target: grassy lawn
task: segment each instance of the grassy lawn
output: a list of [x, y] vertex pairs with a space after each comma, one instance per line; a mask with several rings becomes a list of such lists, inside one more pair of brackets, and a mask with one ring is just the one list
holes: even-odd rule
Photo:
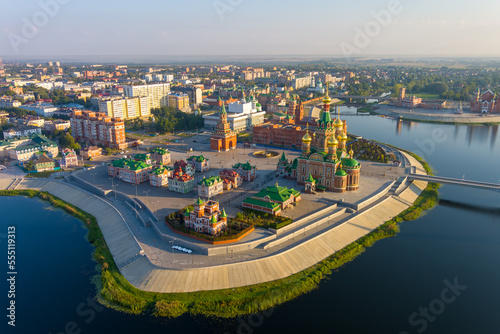
[[415, 95], [415, 96], [423, 99], [434, 100], [440, 99], [439, 94], [421, 93], [417, 93], [413, 94], [406, 94], [409, 95]]
[[62, 170], [57, 170], [59, 171], [47, 171], [36, 173], [28, 174], [24, 177], [29, 178], [49, 178], [52, 174], [56, 173], [63, 172]]

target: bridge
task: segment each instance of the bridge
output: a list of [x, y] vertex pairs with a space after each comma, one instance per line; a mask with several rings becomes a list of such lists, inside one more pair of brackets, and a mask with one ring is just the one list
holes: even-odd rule
[[379, 97], [381, 96], [367, 96], [349, 95], [330, 95], [331, 98], [335, 98], [342, 99], [340, 98], [347, 99], [375, 99], [380, 101], [387, 100], [391, 100], [391, 96]]
[[480, 189], [489, 190], [500, 192], [500, 184], [491, 183], [461, 179], [459, 179], [437, 176], [423, 175], [410, 173], [408, 176], [409, 179], [445, 184], [449, 184]]

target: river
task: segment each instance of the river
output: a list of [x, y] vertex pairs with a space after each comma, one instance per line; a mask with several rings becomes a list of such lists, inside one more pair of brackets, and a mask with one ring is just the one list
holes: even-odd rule
[[[187, 315], [171, 320], [156, 319], [148, 316], [134, 316], [99, 307], [88, 301], [95, 293], [91, 279], [95, 272], [95, 264], [91, 259], [92, 248], [85, 239], [86, 231], [81, 222], [39, 200], [16, 197], [0, 197], [0, 248], [5, 255], [7, 226], [16, 225], [18, 273], [16, 284], [16, 328], [10, 328], [4, 315], [3, 333], [292, 333], [498, 333], [500, 325], [500, 271], [500, 193], [448, 185], [440, 189], [441, 198], [447, 201], [417, 220], [403, 223], [398, 236], [380, 241], [355, 260], [336, 271], [315, 290], [292, 301], [256, 316], [233, 319], [213, 319]], [[402, 147], [422, 155], [434, 168], [437, 175], [499, 183], [500, 149], [497, 126], [440, 125], [427, 123], [403, 122], [372, 116], [341, 116], [347, 120], [349, 132]], [[5, 293], [1, 299], [3, 311], [7, 307]], [[353, 112], [346, 107], [342, 107], [341, 113]], [[2, 292], [9, 289], [4, 279]]]

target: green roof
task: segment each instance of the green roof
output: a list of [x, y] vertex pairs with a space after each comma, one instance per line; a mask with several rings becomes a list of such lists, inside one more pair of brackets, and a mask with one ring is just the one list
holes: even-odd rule
[[220, 176], [214, 176], [209, 178], [205, 178], [197, 184], [207, 186], [211, 186], [215, 183], [218, 182], [222, 182], [222, 180]]
[[256, 167], [254, 166], [253, 166], [248, 162], [244, 164], [240, 163], [237, 164], [232, 167], [235, 169], [239, 169], [240, 167], [244, 170], [250, 170]]
[[298, 159], [296, 158], [293, 160], [292, 169], [297, 169], [298, 165]]
[[115, 167], [120, 168], [124, 168], [128, 167], [130, 170], [137, 171], [144, 169], [146, 169], [152, 167], [152, 165], [150, 165], [142, 161], [136, 161], [129, 159], [119, 159], [111, 162], [111, 164]]
[[276, 203], [263, 200], [251, 197], [247, 197], [243, 202], [244, 203], [255, 205], [263, 207], [272, 209], [272, 211], [276, 211], [280, 209], [280, 205]]
[[283, 202], [289, 199], [292, 195], [297, 196], [301, 193], [297, 191], [292, 188], [293, 189], [288, 189], [287, 187], [273, 186], [262, 190], [254, 196], [256, 197], [265, 198], [263, 197], [268, 197], [272, 200], [280, 202]]
[[360, 164], [357, 160], [350, 158], [343, 158], [342, 161], [342, 165], [345, 167], [351, 168], [355, 168], [360, 166]]
[[314, 182], [317, 181], [313, 178], [312, 174], [309, 174], [309, 176], [306, 181], [307, 182]]
[[134, 159], [145, 161], [149, 159], [148, 155], [146, 154], [136, 154], [134, 157]]
[[199, 199], [194, 203], [198, 205], [203, 205], [204, 203], [204, 202], [201, 198], [197, 198]]
[[343, 170], [339, 168], [339, 170], [338, 168], [335, 174], [335, 176], [347, 176], [347, 173]]
[[166, 167], [157, 167], [149, 173], [152, 174], [159, 175], [164, 174], [165, 171], [172, 171], [172, 168], [170, 167], [164, 166]]
[[283, 150], [282, 155], [280, 159], [280, 161], [287, 161], [284, 151]]
[[227, 215], [224, 209], [223, 209], [221, 214], [221, 218], [227, 218]]
[[320, 119], [318, 122], [319, 124], [324, 123], [325, 125], [329, 123], [332, 123], [332, 120], [329, 112], [322, 112]]
[[210, 221], [211, 224], [217, 224], [217, 220], [215, 216], [216, 215], [213, 215]]
[[206, 160], [209, 160], [207, 159], [202, 155], [198, 156], [189, 156], [191, 157], [187, 158], [187, 161], [193, 161], [193, 160], [198, 162], [202, 162]]
[[155, 148], [150, 151], [150, 153], [155, 153], [159, 155], [164, 155], [168, 153], [168, 150], [164, 149], [165, 148], [157, 147], [159, 148]]

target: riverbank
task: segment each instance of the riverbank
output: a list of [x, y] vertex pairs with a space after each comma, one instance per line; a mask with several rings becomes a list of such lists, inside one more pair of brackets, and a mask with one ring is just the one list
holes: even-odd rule
[[416, 109], [410, 112], [410, 110], [402, 108], [395, 108], [381, 107], [379, 108], [373, 108], [372, 113], [374, 114], [386, 116], [407, 121], [415, 121], [432, 123], [443, 124], [453, 124], [476, 125], [491, 125], [500, 124], [500, 115], [492, 115], [482, 116], [478, 114], [464, 113], [465, 114], [440, 113], [436, 110], [430, 110], [428, 113], [422, 110]]
[[[316, 288], [322, 279], [341, 266], [363, 253], [365, 249], [378, 240], [395, 235], [399, 229], [398, 224], [404, 220], [415, 219], [425, 209], [432, 207], [437, 199], [437, 191], [432, 187], [428, 186], [419, 196], [414, 205], [380, 226], [372, 232], [342, 248], [334, 254], [304, 270], [285, 278], [264, 283], [242, 287], [212, 291], [203, 291], [187, 293], [160, 293], [143, 291], [130, 284], [120, 272], [107, 245], [94, 217], [81, 210], [82, 218], [89, 222], [89, 240], [97, 247], [94, 256], [100, 265], [100, 277], [95, 281], [101, 302], [111, 307], [131, 313], [137, 313], [146, 312], [160, 316], [176, 317], [184, 313], [210, 315], [222, 317], [232, 317], [264, 310], [295, 298]], [[60, 206], [61, 200], [56, 198], [53, 202]], [[24, 195], [18, 190], [10, 194]], [[31, 196], [31, 190], [21, 190]], [[71, 210], [76, 210], [73, 206], [69, 206]], [[90, 232], [92, 228], [92, 239]]]

